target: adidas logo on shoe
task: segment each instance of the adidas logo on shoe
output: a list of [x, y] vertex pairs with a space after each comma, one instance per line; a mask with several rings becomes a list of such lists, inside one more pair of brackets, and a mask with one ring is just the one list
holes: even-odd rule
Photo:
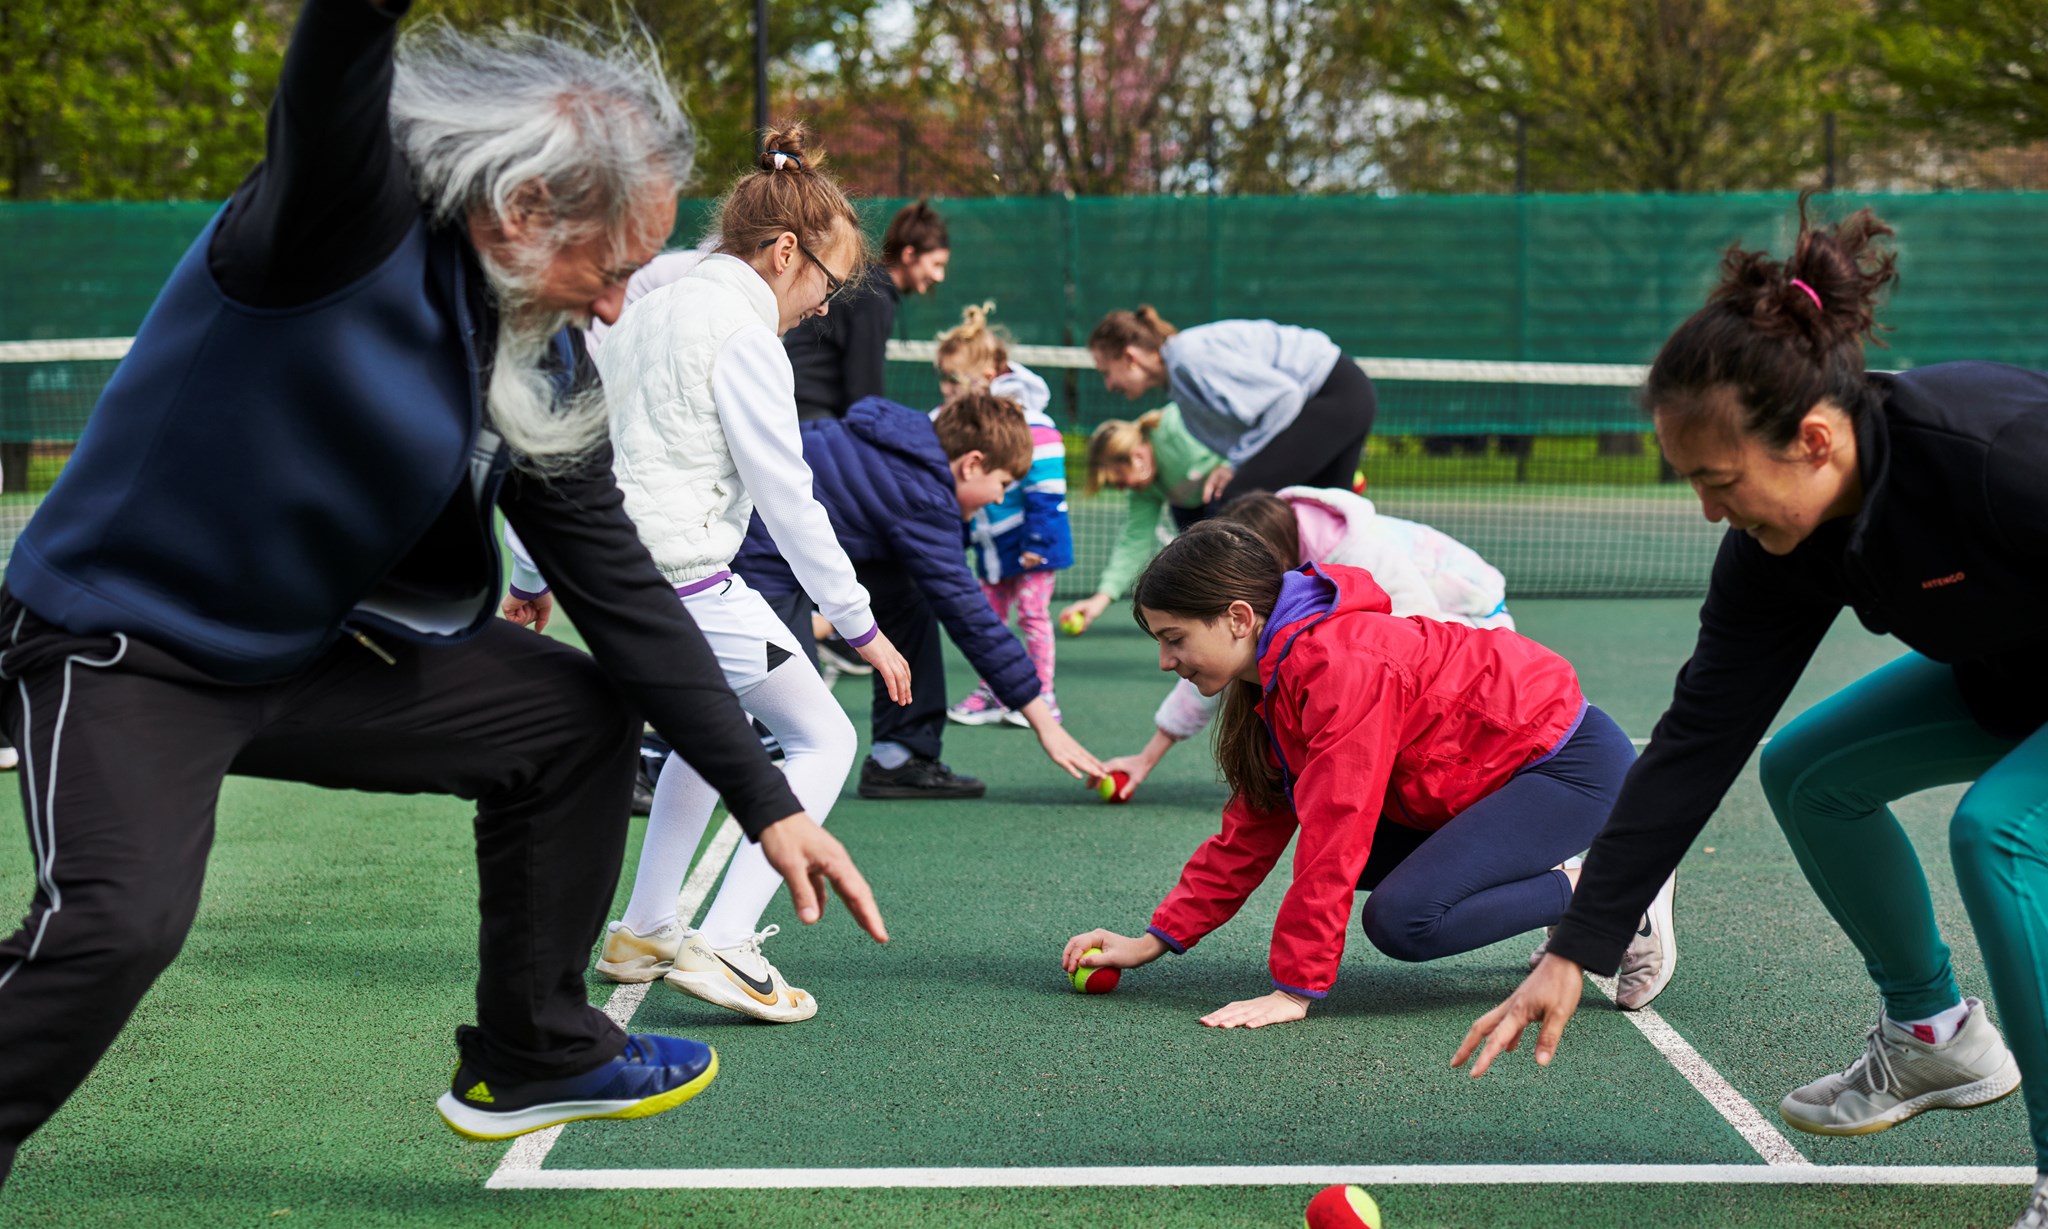
[[483, 1104], [495, 1104], [495, 1099], [490, 1092], [485, 1082], [479, 1081], [464, 1094], [464, 1099], [473, 1102]]

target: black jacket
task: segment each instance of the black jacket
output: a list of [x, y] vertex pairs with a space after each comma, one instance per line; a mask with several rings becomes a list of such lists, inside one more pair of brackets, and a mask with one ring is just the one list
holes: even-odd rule
[[2048, 722], [2048, 655], [2041, 651], [2040, 612], [2048, 609], [2048, 373], [1971, 361], [1871, 377], [1872, 395], [1856, 426], [1863, 502], [1857, 514], [1826, 523], [1790, 554], [1772, 557], [1743, 532], [1729, 531], [1716, 558], [1695, 652], [1679, 673], [1674, 699], [1625, 782], [1607, 825], [1594, 842], [1572, 904], [1549, 949], [1600, 974], [1613, 971], [1647, 902], [1681, 859], [1749, 758], [1840, 610], [1847, 605], [1870, 631], [1892, 635], [1933, 661], [1951, 664], [1971, 713], [1989, 732], [2017, 739]]
[[[286, 629], [248, 650], [240, 680], [271, 678], [339, 634], [339, 622], [374, 591], [397, 591], [415, 606], [466, 611], [443, 628], [447, 639], [473, 633], [497, 599], [498, 555], [488, 505], [491, 495], [553, 581], [557, 598], [620, 691], [720, 793], [750, 836], [800, 808], [783, 775], [770, 763], [702, 634], [657, 570], [624, 509], [607, 443], [574, 473], [542, 479], [506, 469], [502, 456], [473, 456], [496, 318], [465, 238], [436, 230], [437, 263], [406, 248], [428, 245], [407, 169], [391, 135], [388, 105], [401, 0], [308, 0], [300, 14], [269, 119], [265, 159], [241, 185], [170, 287], [205, 285], [219, 315], [278, 321], [364, 302], [357, 326], [393, 350], [413, 343], [415, 365], [440, 382], [429, 399], [373, 369], [351, 393], [391, 403], [325, 415], [279, 408], [275, 390], [259, 386], [268, 364], [303, 382], [325, 371], [288, 354], [224, 351], [189, 319], [147, 323], [100, 408], [122, 411], [87, 428], [103, 440], [66, 467], [8, 573], [29, 608], [70, 632], [153, 631], [155, 646], [222, 678], [221, 655], [201, 656], [199, 640], [162, 612], [184, 612], [184, 627]], [[88, 561], [96, 593], [146, 593], [149, 605], [63, 603], [83, 586], [31, 578], [38, 552]], [[210, 542], [227, 562], [206, 575], [171, 575], [163, 565], [179, 535]], [[176, 388], [143, 375], [205, 366], [217, 373], [213, 401], [174, 403]], [[215, 461], [165, 465], [194, 442], [245, 460], [239, 470]], [[134, 549], [96, 551], [80, 538], [98, 525], [118, 525]], [[414, 274], [412, 294], [364, 297], [392, 269]], [[434, 472], [422, 475], [419, 435], [432, 427]], [[596, 379], [594, 366], [572, 341], [576, 379]], [[403, 505], [404, 524], [374, 523], [379, 508]], [[363, 560], [391, 559], [380, 574]], [[274, 641], [294, 651], [262, 655]], [[39, 606], [30, 591], [57, 594]], [[329, 576], [348, 567], [349, 585]]]
[[843, 417], [856, 401], [885, 395], [886, 345], [893, 331], [901, 295], [884, 265], [874, 265], [859, 288], [847, 291], [825, 316], [808, 318], [784, 336], [784, 345], [792, 365], [799, 421]]

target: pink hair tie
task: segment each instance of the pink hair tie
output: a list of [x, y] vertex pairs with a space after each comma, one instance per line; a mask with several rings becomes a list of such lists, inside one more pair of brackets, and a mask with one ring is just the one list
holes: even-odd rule
[[1792, 278], [1790, 284], [1802, 291], [1811, 299], [1816, 309], [1824, 313], [1825, 309], [1821, 297], [1809, 284], [1798, 278]]

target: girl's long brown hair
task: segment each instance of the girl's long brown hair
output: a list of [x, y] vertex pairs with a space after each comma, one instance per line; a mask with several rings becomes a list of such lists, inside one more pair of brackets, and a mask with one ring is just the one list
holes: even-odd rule
[[[1143, 614], [1147, 609], [1212, 624], [1226, 615], [1233, 602], [1245, 601], [1261, 621], [1271, 617], [1285, 570], [1263, 538], [1243, 526], [1213, 519], [1198, 524], [1162, 549], [1136, 581], [1133, 607], [1138, 623], [1150, 633]], [[1283, 810], [1289, 803], [1279, 766], [1270, 754], [1268, 732], [1255, 708], [1262, 694], [1259, 684], [1235, 679], [1225, 686], [1223, 709], [1214, 729], [1215, 756], [1227, 785], [1255, 811]]]

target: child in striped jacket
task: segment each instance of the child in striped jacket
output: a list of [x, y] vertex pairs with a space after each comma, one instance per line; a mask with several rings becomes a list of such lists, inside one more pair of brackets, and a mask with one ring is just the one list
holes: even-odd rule
[[[966, 525], [966, 539], [975, 572], [998, 617], [1007, 622], [1014, 607], [1022, 640], [1039, 676], [1042, 693], [1057, 720], [1059, 710], [1054, 695], [1054, 643], [1051, 601], [1057, 572], [1074, 564], [1067, 503], [1064, 438], [1049, 415], [1050, 389], [1042, 378], [1009, 358], [1005, 337], [986, 320], [994, 304], [966, 307], [962, 322], [940, 337], [936, 358], [943, 392], [949, 402], [966, 392], [985, 391], [1017, 405], [1032, 434], [1033, 458], [1029, 471], [1006, 491], [1001, 501], [977, 512]], [[1022, 727], [1028, 723], [1003, 705], [979, 678], [972, 693], [947, 710], [950, 720], [971, 726], [1004, 722]]]

